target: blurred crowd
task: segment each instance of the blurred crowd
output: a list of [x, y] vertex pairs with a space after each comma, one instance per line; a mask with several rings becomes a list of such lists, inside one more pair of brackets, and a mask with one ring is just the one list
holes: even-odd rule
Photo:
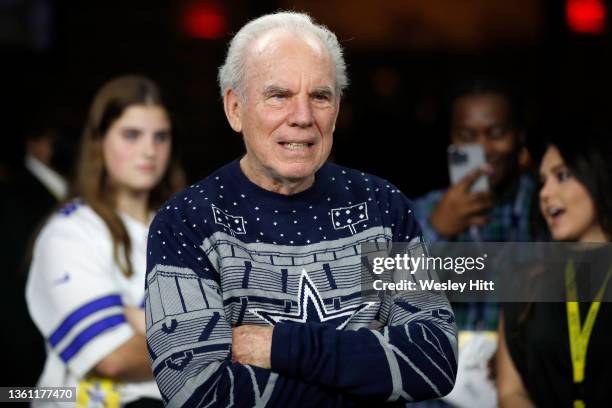
[[[18, 168], [4, 168], [0, 187], [1, 249], [6, 272], [5, 303], [11, 310], [1, 344], [12, 374], [1, 385], [32, 386], [48, 377], [71, 376], [93, 397], [93, 390], [112, 390], [112, 385], [86, 377], [92, 370], [96, 378], [135, 383], [132, 393], [147, 403], [156, 398], [144, 331], [143, 302], [147, 230], [153, 215], [172, 195], [187, 186], [173, 137], [173, 117], [162, 96], [168, 92], [146, 77], [131, 75], [108, 80], [93, 97], [88, 116], [79, 119], [79, 132], [49, 113], [33, 119], [23, 141], [24, 156]], [[526, 129], [524, 104], [517, 92], [499, 79], [483, 78], [458, 82], [449, 92], [447, 117], [437, 126], [440, 146], [480, 145], [487, 163], [443, 188], [431, 183], [427, 194], [410, 198], [424, 236], [429, 242], [529, 242], [534, 241], [609, 242], [612, 235], [612, 134], [603, 126], [573, 119], [531, 133]], [[460, 338], [459, 367], [455, 390], [442, 400], [420, 403], [424, 406], [492, 407], [497, 406], [567, 406], [567, 401], [589, 402], [585, 406], [605, 406], [608, 401], [612, 362], [608, 349], [611, 338], [612, 311], [606, 302], [569, 302], [554, 304], [529, 304], [465, 303], [453, 305]], [[383, 105], [396, 103], [397, 72], [382, 69], [374, 80], [381, 93], [373, 103], [380, 105], [369, 119], [372, 128], [362, 133], [376, 134], [376, 121], [397, 121], [403, 118], [385, 117]], [[95, 328], [83, 338], [67, 339], [66, 332], [84, 310], [103, 314], [104, 327]], [[381, 175], [400, 185], [417, 176], [422, 186], [428, 184], [427, 166], [414, 169], [402, 164]], [[338, 122], [340, 141], [333, 159], [343, 165], [342, 143], [350, 143], [350, 99]], [[79, 354], [83, 343], [122, 321], [129, 327], [97, 345], [95, 353]], [[445, 153], [420, 150], [413, 140], [392, 157], [420, 156], [420, 163], [427, 163], [427, 156]], [[79, 291], [61, 291], [63, 281], [81, 279]], [[108, 294], [116, 287], [126, 294], [121, 304]], [[578, 321], [578, 341], [572, 335], [568, 315]], [[471, 187], [485, 177], [489, 188], [477, 191]], [[83, 271], [82, 278], [68, 274], [66, 264]], [[384, 155], [389, 147], [371, 146], [371, 154]], [[56, 315], [68, 316], [59, 328], [51, 323]], [[592, 331], [582, 335], [580, 321], [589, 322]], [[369, 157], [352, 158], [352, 162], [367, 161]], [[96, 298], [82, 307], [83, 298]], [[78, 217], [66, 218], [78, 210]], [[601, 290], [607, 290], [607, 276]]]

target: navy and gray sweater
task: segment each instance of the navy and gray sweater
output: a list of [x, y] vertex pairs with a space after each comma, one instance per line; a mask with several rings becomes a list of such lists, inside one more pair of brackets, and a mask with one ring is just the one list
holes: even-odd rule
[[[343, 407], [412, 401], [438, 397], [451, 391], [456, 373], [456, 329], [452, 312], [443, 294], [419, 292], [371, 299], [361, 293], [361, 242], [421, 242], [421, 233], [406, 197], [394, 185], [374, 176], [328, 163], [318, 171], [312, 188], [289, 197], [264, 190], [247, 180], [236, 160], [169, 200], [156, 216], [150, 229], [145, 302], [148, 346], [155, 378], [168, 406], [204, 407], [299, 406], [324, 406]], [[246, 324], [273, 325], [271, 369], [233, 363], [231, 357], [232, 327]]]

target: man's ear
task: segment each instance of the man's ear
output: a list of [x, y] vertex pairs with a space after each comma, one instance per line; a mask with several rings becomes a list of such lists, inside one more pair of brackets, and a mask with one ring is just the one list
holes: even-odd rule
[[524, 130], [521, 130], [517, 135], [518, 162], [519, 169], [522, 171], [527, 171], [533, 168], [534, 164], [530, 153], [526, 145], [526, 134]]
[[224, 110], [227, 118], [230, 125], [234, 131], [240, 133], [242, 129], [242, 120], [241, 116], [242, 110], [242, 101], [237, 93], [230, 88], [226, 90], [223, 98], [224, 104]]
[[341, 98], [339, 97], [338, 97], [335, 103], [336, 105], [335, 110], [336, 108], [336, 115], [335, 113], [334, 123], [332, 131], [332, 133], [335, 132], [336, 125], [338, 116], [339, 115]]

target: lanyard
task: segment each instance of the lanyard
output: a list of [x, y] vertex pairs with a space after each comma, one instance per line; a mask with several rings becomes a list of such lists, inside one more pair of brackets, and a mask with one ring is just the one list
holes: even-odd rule
[[[584, 381], [587, 349], [594, 324], [600, 308], [601, 301], [609, 280], [612, 270], [612, 266], [608, 271], [602, 285], [598, 291], [594, 300], [590, 306], [583, 326], [581, 326], [581, 320], [577, 292], [575, 276], [575, 271], [573, 261], [569, 259], [565, 272], [565, 277], [566, 291], [568, 302], [566, 302], [570, 348], [573, 372], [573, 382], [578, 385]], [[584, 400], [578, 399], [574, 401], [574, 408], [585, 408]]]

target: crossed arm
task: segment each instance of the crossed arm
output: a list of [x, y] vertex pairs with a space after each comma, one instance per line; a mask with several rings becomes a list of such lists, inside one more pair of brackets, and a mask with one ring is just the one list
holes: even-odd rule
[[[381, 307], [387, 311], [381, 329], [337, 330], [333, 326], [316, 323], [278, 323], [275, 327], [246, 325], [231, 329], [224, 315], [221, 296], [213, 281], [200, 282], [205, 287], [207, 310], [189, 312], [191, 299], [184, 299], [186, 313], [149, 320], [147, 326], [148, 344], [153, 363], [153, 372], [167, 403], [172, 406], [195, 406], [208, 402], [232, 402], [238, 406], [269, 405], [299, 405], [306, 402], [327, 404], [366, 398], [378, 401], [416, 401], [443, 396], [453, 388], [456, 371], [456, 332], [451, 311], [433, 302], [421, 302], [431, 304], [431, 308], [418, 308], [403, 299], [391, 300]], [[183, 292], [193, 292], [200, 285], [192, 272], [177, 269], [174, 274], [159, 271], [148, 280], [147, 312], [150, 316], [160, 309], [152, 288], [159, 291], [159, 277], [170, 283], [178, 281]]]
[[166, 222], [156, 222], [151, 229], [164, 238], [149, 241], [149, 251], [157, 255], [149, 263], [146, 302], [148, 347], [156, 380], [168, 406], [189, 406], [233, 404], [239, 406], [356, 405], [364, 400], [383, 402], [417, 401], [446, 395], [453, 388], [456, 371], [456, 328], [452, 312], [443, 294], [430, 293], [408, 294], [385, 299], [377, 305], [379, 312], [373, 323], [377, 328], [361, 328], [357, 330], [338, 330], [332, 325], [312, 322], [300, 323], [277, 323], [274, 327], [246, 325], [232, 328], [225, 306], [219, 274], [198, 247], [175, 242], [172, 237], [189, 235], [188, 229], [176, 231]]

